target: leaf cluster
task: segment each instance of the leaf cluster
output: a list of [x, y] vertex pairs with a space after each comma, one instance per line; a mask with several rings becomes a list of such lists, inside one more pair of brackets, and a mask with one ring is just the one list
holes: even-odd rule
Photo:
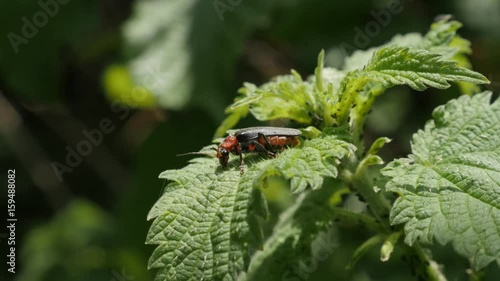
[[[429, 88], [446, 89], [453, 83], [463, 83], [462, 91], [468, 95], [477, 90], [477, 86], [464, 86], [489, 83], [484, 76], [471, 70], [465, 55], [470, 53], [470, 43], [456, 34], [461, 23], [443, 20], [433, 24], [427, 34], [398, 35], [385, 45], [365, 51], [357, 51], [347, 58], [343, 70], [323, 66], [324, 52], [320, 53], [314, 75], [304, 79], [296, 72], [278, 77], [260, 86], [246, 82], [233, 103], [225, 110], [228, 115], [215, 134], [219, 138], [249, 114], [261, 121], [290, 120], [302, 130], [301, 146], [285, 150], [273, 159], [258, 154], [245, 156], [245, 173], [240, 176], [236, 156], [225, 170], [215, 158], [195, 158], [184, 169], [164, 171], [159, 177], [170, 181], [160, 199], [155, 203], [147, 219], [154, 219], [146, 243], [158, 245], [149, 262], [149, 268], [159, 268], [156, 280], [257, 280], [263, 276], [279, 277], [298, 266], [302, 257], [310, 256], [311, 248], [331, 225], [333, 218], [340, 217], [348, 221], [362, 221], [375, 234], [354, 253], [350, 268], [369, 249], [384, 242], [380, 252], [382, 261], [388, 260], [400, 236], [410, 247], [404, 248], [416, 255], [421, 262], [417, 269], [430, 279], [444, 278], [434, 261], [422, 250], [418, 240], [432, 244], [434, 237], [441, 243], [452, 242], [458, 253], [472, 259], [478, 270], [499, 257], [500, 233], [499, 204], [500, 160], [499, 111], [498, 102], [489, 105], [490, 94], [484, 93], [469, 97], [465, 96], [435, 110], [434, 120], [427, 124], [424, 130], [416, 134], [413, 143], [413, 154], [406, 158], [393, 161], [382, 171], [388, 181], [387, 189], [400, 195], [391, 209], [390, 199], [371, 180], [368, 167], [385, 163], [376, 153], [391, 140], [381, 137], [366, 150], [362, 136], [363, 126], [376, 98], [392, 86], [406, 85], [419, 92]], [[265, 241], [257, 220], [267, 215], [266, 201], [260, 190], [268, 188], [270, 179], [279, 177], [289, 182], [291, 193], [301, 193], [293, 205], [283, 213], [272, 234]], [[356, 193], [367, 201], [368, 213], [353, 212], [342, 208], [341, 194]], [[405, 223], [405, 235], [391, 224]], [[208, 153], [214, 145], [204, 148], [202, 152]]]

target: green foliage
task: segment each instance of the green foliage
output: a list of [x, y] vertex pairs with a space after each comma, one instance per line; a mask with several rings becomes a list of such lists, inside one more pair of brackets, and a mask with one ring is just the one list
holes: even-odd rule
[[141, 107], [148, 108], [156, 105], [157, 101], [151, 92], [145, 86], [136, 86], [128, 70], [125, 66], [113, 65], [108, 67], [103, 77], [103, 82], [108, 98], [113, 101], [118, 101], [122, 104], [132, 108]]
[[[283, 118], [293, 120], [299, 123], [320, 127], [345, 124], [351, 113], [355, 140], [360, 134], [361, 126], [376, 97], [387, 89], [396, 85], [407, 85], [416, 90], [422, 91], [429, 87], [444, 89], [450, 86], [449, 82], [487, 83], [488, 81], [484, 76], [461, 66], [457, 61], [445, 59], [460, 53], [470, 53], [468, 46], [460, 48], [450, 46], [457, 37], [456, 30], [461, 24], [454, 22], [448, 23], [443, 21], [435, 24], [426, 36], [415, 35], [395, 37], [390, 45], [365, 51], [357, 51], [347, 60], [344, 70], [323, 67], [323, 52], [319, 57], [315, 75], [304, 81], [299, 74], [294, 71], [289, 75], [278, 76], [274, 80], [259, 87], [247, 82], [239, 92], [241, 95], [226, 111], [229, 115], [218, 130], [216, 136], [222, 136], [224, 132], [236, 124], [239, 119], [244, 117], [250, 112], [257, 120], [266, 121]], [[358, 106], [351, 111], [351, 106]]]
[[[263, 247], [263, 251], [260, 251], [255, 254], [248, 270], [248, 274], [243, 276], [242, 280], [279, 280], [288, 276], [299, 275], [300, 260], [311, 257], [311, 247], [313, 242], [319, 233], [327, 229], [332, 224], [331, 215], [334, 210], [333, 205], [340, 203], [333, 199], [337, 193], [342, 192], [340, 183], [332, 183], [330, 180], [329, 185], [316, 192], [308, 191], [303, 192], [297, 199], [294, 205], [289, 208], [280, 218], [271, 237], [269, 237]], [[332, 233], [328, 233], [329, 237], [320, 237], [320, 242], [323, 249], [317, 249], [324, 251], [323, 255], [331, 255], [333, 250], [339, 245], [334, 240]], [[310, 217], [311, 212], [320, 215], [313, 220]]]
[[349, 137], [346, 128], [341, 127], [337, 129], [326, 130], [322, 136], [310, 140], [306, 140], [300, 148], [286, 150], [278, 157], [263, 167], [259, 167], [261, 171], [257, 179], [264, 182], [268, 176], [278, 175], [290, 181], [290, 188], [293, 193], [303, 192], [308, 187], [314, 190], [321, 188], [325, 177], [337, 178], [338, 174], [338, 170], [339, 160], [347, 156], [352, 156], [355, 150], [354, 146], [348, 142]]
[[399, 239], [402, 234], [401, 232], [395, 232], [390, 235], [387, 238], [384, 242], [383, 246], [381, 248], [381, 261], [385, 261], [389, 260], [390, 256], [394, 250], [395, 246]]
[[234, 280], [239, 272], [248, 267], [248, 256], [262, 246], [260, 231], [256, 222], [255, 215], [266, 216], [267, 210], [259, 189], [265, 188], [269, 177], [278, 175], [291, 180], [291, 189], [297, 192], [305, 190], [307, 186], [317, 189], [321, 187], [325, 177], [336, 177], [339, 160], [345, 156], [353, 153], [354, 147], [340, 137], [347, 135], [346, 128], [332, 130], [315, 139], [305, 141], [299, 149], [285, 150], [278, 158], [260, 160], [256, 157], [246, 157], [246, 167], [244, 175], [240, 175], [238, 160], [229, 162], [229, 170], [222, 169], [217, 159], [200, 158], [192, 160], [190, 165], [180, 170], [167, 170], [159, 176], [173, 182], [166, 186], [164, 194], [157, 202], [148, 215], [148, 219], [155, 219], [147, 237], [147, 243], [159, 245], [150, 259], [149, 268], [160, 268], [157, 279], [162, 280], [185, 280], [186, 276], [195, 276], [218, 280], [226, 278]]
[[109, 280], [117, 277], [144, 280], [152, 280], [152, 275], [147, 272], [144, 265], [145, 259], [138, 255], [136, 249], [122, 243], [124, 235], [116, 230], [117, 224], [112, 215], [91, 202], [84, 200], [74, 200], [63, 209], [48, 223], [39, 226], [30, 231], [24, 238], [16, 240], [16, 246], [21, 245], [21, 250], [16, 258], [17, 264], [21, 264], [23, 268], [16, 268], [16, 280], [21, 281], [62, 281], [73, 280], [77, 281], [100, 280]]
[[[188, 0], [184, 1], [156, 1], [136, 1], [134, 8], [134, 13], [124, 26], [123, 31], [125, 42], [124, 52], [128, 58], [127, 67], [135, 85], [144, 87], [155, 96], [160, 106], [170, 109], [179, 109], [189, 103], [193, 103], [220, 114], [221, 105], [214, 101], [223, 100], [221, 94], [228, 87], [224, 84], [229, 82], [233, 74], [232, 68], [237, 57], [237, 53], [248, 36], [251, 30], [259, 26], [266, 18], [268, 12], [272, 6], [272, 1], [250, 1], [233, 12], [218, 13], [214, 6], [217, 1]], [[217, 44], [207, 44], [207, 42], [217, 42]]]
[[261, 239], [259, 231], [254, 227], [249, 228], [256, 223], [254, 215], [266, 213], [265, 206], [254, 202], [263, 202], [260, 194], [253, 189], [248, 179], [256, 173], [248, 170], [244, 177], [247, 181], [240, 181], [239, 170], [223, 172], [214, 159], [196, 159], [183, 170], [163, 172], [160, 177], [174, 181], [166, 187], [164, 195], [160, 198], [148, 215], [148, 219], [156, 218], [148, 234], [147, 243], [159, 245], [150, 259], [149, 268], [161, 268], [157, 276], [158, 280], [187, 280], [189, 276], [219, 280], [226, 278], [235, 279], [236, 274], [247, 266], [250, 247], [257, 247]]
[[456, 251], [464, 256], [471, 258], [475, 269], [481, 269], [492, 261], [500, 262], [500, 203], [499, 199], [500, 185], [500, 99], [490, 104], [491, 93], [486, 92], [470, 97], [464, 96], [437, 108], [433, 114], [434, 119], [427, 124], [423, 130], [414, 135], [412, 146], [412, 153], [409, 157], [393, 161], [382, 172], [391, 179], [387, 185], [387, 190], [399, 193], [400, 197], [395, 201], [391, 216], [391, 223], [396, 224], [405, 223], [406, 242], [411, 245], [418, 240], [424, 243], [432, 243], [435, 238], [441, 244], [452, 242]]
[[[344, 69], [349, 71], [361, 68], [369, 62], [375, 52], [385, 47], [396, 45], [420, 49], [429, 51], [433, 53], [437, 53], [442, 55], [444, 59], [456, 59], [458, 55], [465, 55], [471, 53], [470, 44], [468, 40], [462, 38], [457, 34], [457, 30], [463, 25], [456, 21], [450, 21], [442, 20], [432, 24], [430, 30], [424, 35], [417, 33], [410, 33], [403, 35], [396, 35], [387, 43], [381, 46], [368, 49], [369, 50], [356, 50], [351, 56], [346, 59]], [[465, 62], [461, 66], [469, 66], [467, 57], [464, 57]]]
[[[458, 223], [467, 214], [497, 214], [498, 170], [498, 116], [493, 113], [496, 103], [490, 107], [486, 101], [489, 95], [481, 94], [468, 99], [463, 97], [435, 111], [435, 121], [415, 137], [413, 160], [396, 160], [383, 171], [390, 179], [387, 189], [401, 194], [391, 210], [390, 197], [374, 184], [372, 166], [385, 163], [377, 152], [391, 140], [384, 137], [378, 139], [366, 151], [362, 134], [366, 119], [377, 97], [393, 86], [406, 85], [415, 90], [422, 91], [429, 87], [445, 89], [453, 82], [483, 84], [489, 82], [484, 76], [467, 68], [457, 56], [470, 52], [467, 42], [455, 33], [461, 24], [457, 22], [442, 21], [434, 24], [427, 35], [413, 34], [395, 37], [389, 44], [352, 55], [343, 70], [323, 66], [324, 51], [320, 53], [314, 76], [304, 79], [296, 72], [278, 77], [260, 86], [246, 83], [232, 105], [225, 110], [228, 115], [215, 134], [218, 138], [249, 113], [261, 121], [287, 119], [304, 128], [300, 146], [286, 149], [273, 159], [257, 154], [245, 156], [245, 173], [240, 175], [238, 158], [233, 156], [227, 169], [221, 167], [215, 158], [195, 158], [183, 169], [165, 171], [159, 176], [170, 181], [163, 194], [150, 211], [148, 219], [155, 219], [147, 237], [147, 243], [158, 245], [149, 262], [149, 268], [159, 268], [156, 280], [260, 280], [264, 278], [278, 279], [291, 272], [303, 279], [308, 277], [298, 270], [303, 259], [310, 258], [314, 247], [331, 224], [333, 218], [366, 226], [372, 234], [356, 251], [349, 266], [350, 270], [373, 247], [380, 247], [381, 261], [388, 261], [403, 232], [389, 224], [406, 223], [404, 241], [409, 244], [402, 249], [413, 257], [412, 268], [427, 279], [438, 280], [443, 276], [440, 268], [416, 240], [431, 243], [434, 236], [441, 243], [452, 241], [458, 252], [472, 259], [477, 269], [498, 257], [498, 218], [491, 218], [489, 223], [465, 228]], [[282, 214], [271, 235], [264, 241], [258, 223], [258, 216], [267, 217], [266, 202], [259, 190], [269, 188], [270, 177], [278, 177], [288, 181], [292, 193], [301, 193], [292, 206]], [[435, 210], [443, 197], [450, 204], [456, 204], [450, 199], [471, 200], [474, 198], [476, 211], [457, 207], [445, 209], [448, 221], [432, 219], [445, 215]], [[340, 194], [354, 193], [366, 201], [367, 211], [360, 212], [344, 208]], [[453, 216], [453, 225], [463, 236], [453, 237], [444, 230], [450, 220]], [[423, 179], [418, 175], [422, 170], [433, 177]], [[206, 154], [212, 153], [213, 145], [201, 151]], [[490, 171], [484, 168], [490, 165], [494, 168]], [[473, 177], [471, 168], [478, 170]], [[436, 200], [434, 206], [427, 200]], [[472, 218], [479, 224], [479, 218]]]
[[398, 85], [407, 85], [418, 91], [422, 91], [429, 87], [433, 87], [439, 89], [444, 89], [450, 86], [449, 81], [460, 81], [474, 83], [486, 83], [487, 79], [481, 74], [459, 66], [456, 62], [443, 60], [442, 55], [423, 50], [413, 50], [407, 47], [393, 46], [388, 46], [376, 52], [371, 61], [364, 70], [361, 71], [355, 76], [364, 77], [380, 82], [386, 88]]
[[[98, 276], [107, 275], [114, 266], [111, 258], [103, 255], [105, 248], [111, 247], [110, 242], [113, 234], [111, 219], [97, 207], [84, 201], [75, 201], [50, 224], [39, 227], [30, 233], [26, 240], [21, 256], [22, 261], [25, 268], [17, 280], [21, 281], [36, 280], [85, 280], [89, 276]], [[64, 260], [64, 264], [59, 264], [59, 260]]]
[[[4, 36], [0, 42], [0, 70], [2, 78], [6, 85], [3, 85], [2, 90], [15, 93], [24, 99], [34, 101], [53, 102], [61, 99], [63, 95], [62, 86], [65, 78], [60, 69], [68, 63], [66, 56], [70, 53], [75, 53], [77, 57], [81, 55], [82, 50], [95, 51], [98, 41], [87, 42], [80, 38], [89, 36], [93, 29], [98, 28], [98, 16], [101, 2], [94, 0], [90, 1], [73, 1], [62, 4], [55, 2], [55, 7], [50, 7], [51, 11], [57, 9], [54, 15], [50, 16], [44, 12], [38, 1], [0, 1], [0, 17], [4, 21], [0, 26], [0, 33]], [[44, 21], [40, 14], [45, 15], [47, 21]]]

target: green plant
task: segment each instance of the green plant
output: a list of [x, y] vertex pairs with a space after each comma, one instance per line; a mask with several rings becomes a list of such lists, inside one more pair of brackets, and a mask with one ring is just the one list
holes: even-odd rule
[[[445, 280], [443, 272], [422, 244], [452, 242], [455, 252], [469, 258], [475, 273], [493, 261], [500, 262], [500, 133], [500, 100], [490, 104], [491, 92], [484, 92], [473, 95], [479, 88], [475, 85], [489, 82], [483, 75], [468, 69], [469, 42], [455, 34], [461, 24], [455, 21], [441, 21], [433, 24], [427, 35], [413, 34], [397, 36], [386, 45], [366, 51], [357, 51], [347, 59], [344, 70], [323, 67], [323, 51], [319, 56], [315, 75], [304, 81], [296, 71], [258, 87], [248, 83], [240, 90], [240, 95], [227, 110], [228, 116], [215, 134], [218, 138], [249, 113], [259, 120], [289, 119], [302, 126], [304, 139], [299, 147], [287, 149], [274, 159], [263, 159], [258, 155], [246, 155], [246, 171], [240, 176], [236, 156], [228, 169], [221, 168], [216, 158], [194, 158], [184, 169], [164, 171], [159, 177], [171, 181], [150, 212], [147, 219], [155, 219], [147, 237], [147, 243], [158, 245], [150, 259], [149, 268], [159, 268], [156, 280], [282, 280], [286, 271], [297, 267], [301, 257], [310, 255], [312, 243], [336, 220], [360, 222], [373, 233], [373, 237], [363, 243], [353, 255], [349, 268], [369, 249], [381, 244], [381, 260], [387, 261], [396, 245], [413, 257], [411, 264], [418, 277], [431, 280]], [[398, 85], [407, 85], [418, 92], [430, 87], [441, 89], [450, 88], [450, 82], [458, 82], [465, 95], [437, 108], [423, 130], [415, 134], [412, 143], [412, 154], [405, 158], [394, 160], [380, 170], [372, 168], [385, 164], [377, 152], [391, 140], [380, 137], [370, 147], [365, 148], [362, 131], [368, 114], [376, 98], [389, 88]], [[257, 218], [268, 215], [266, 201], [261, 192], [275, 176], [289, 181], [291, 192], [300, 194], [293, 204], [283, 213], [272, 234], [264, 242]], [[366, 200], [369, 211], [365, 213], [354, 212], [341, 207], [341, 194], [356, 193]], [[374, 174], [384, 178], [385, 185], [373, 182]], [[201, 150], [208, 154], [212, 145]], [[393, 199], [387, 191], [395, 193], [397, 198]], [[396, 244], [402, 238], [406, 244]]]

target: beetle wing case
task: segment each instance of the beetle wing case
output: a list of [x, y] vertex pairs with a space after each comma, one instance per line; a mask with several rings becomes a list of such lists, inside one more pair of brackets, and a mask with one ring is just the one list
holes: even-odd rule
[[234, 134], [239, 142], [243, 142], [257, 139], [259, 134], [266, 136], [298, 136], [302, 134], [299, 130], [291, 128], [273, 127], [250, 127], [246, 128], [236, 131]]

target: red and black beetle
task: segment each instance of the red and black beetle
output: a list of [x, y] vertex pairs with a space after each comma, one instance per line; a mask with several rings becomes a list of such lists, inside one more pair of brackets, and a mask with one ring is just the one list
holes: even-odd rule
[[[224, 167], [226, 167], [229, 159], [229, 154], [239, 155], [240, 159], [240, 172], [244, 173], [244, 162], [242, 154], [255, 152], [258, 153], [263, 153], [274, 158], [277, 152], [281, 151], [287, 147], [293, 147], [300, 144], [298, 137], [302, 134], [299, 130], [290, 128], [274, 127], [250, 127], [248, 128], [241, 129], [232, 134], [231, 134], [222, 141], [217, 148], [213, 148], [216, 152], [215, 157], [219, 159], [220, 164]], [[204, 153], [187, 153], [190, 154], [206, 154]]]
[[240, 156], [240, 170], [243, 174], [244, 161], [241, 154], [254, 152], [267, 154], [269, 156], [274, 157], [276, 153], [282, 150], [286, 147], [293, 147], [301, 144], [297, 137], [302, 134], [299, 130], [290, 128], [274, 127], [251, 127], [236, 131], [234, 134], [228, 136], [221, 142], [216, 150], [216, 156], [222, 166], [226, 167], [229, 157], [229, 152]]

